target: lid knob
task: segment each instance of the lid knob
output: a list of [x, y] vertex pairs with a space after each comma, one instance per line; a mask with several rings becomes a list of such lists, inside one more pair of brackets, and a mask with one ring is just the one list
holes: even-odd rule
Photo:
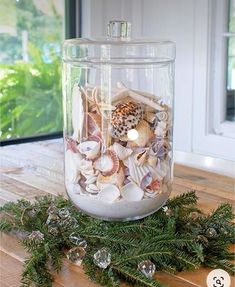
[[130, 38], [131, 34], [131, 23], [126, 21], [114, 20], [110, 21], [109, 21], [107, 29], [107, 34], [109, 38]]

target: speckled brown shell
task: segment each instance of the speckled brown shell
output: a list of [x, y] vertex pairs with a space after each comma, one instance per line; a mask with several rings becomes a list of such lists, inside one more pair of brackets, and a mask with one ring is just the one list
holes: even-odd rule
[[112, 136], [118, 138], [127, 135], [127, 133], [130, 129], [134, 129], [138, 124], [139, 123], [143, 116], [143, 110], [140, 104], [136, 103], [129, 101], [131, 102], [117, 104], [115, 108], [112, 113], [112, 118], [111, 122], [112, 128]]

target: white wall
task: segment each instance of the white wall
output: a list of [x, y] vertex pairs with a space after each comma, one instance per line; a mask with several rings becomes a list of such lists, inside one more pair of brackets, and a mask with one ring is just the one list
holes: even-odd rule
[[[199, 74], [207, 76], [207, 49], [208, 42], [206, 37], [207, 33], [209, 18], [209, 7], [212, 0], [105, 0], [83, 0], [82, 23], [82, 29], [83, 37], [87, 37], [91, 36], [95, 37], [104, 36], [106, 32], [106, 25], [108, 21], [118, 19], [130, 21], [132, 24], [133, 37], [146, 37], [164, 39], [169, 39], [175, 42], [177, 51], [176, 57], [175, 76], [175, 114], [174, 147], [177, 161], [182, 163], [189, 164], [191, 160], [192, 165], [225, 173], [232, 174], [231, 165], [218, 158], [218, 154], [210, 153], [210, 150], [202, 151], [196, 148], [194, 141], [199, 139], [195, 131], [197, 128], [197, 112], [200, 119], [200, 112], [204, 116], [203, 110], [206, 103], [206, 88], [198, 89], [195, 80], [199, 81], [203, 80]], [[197, 91], [204, 93], [201, 107], [194, 108], [197, 104]], [[209, 159], [202, 156], [216, 156], [218, 159]], [[203, 71], [199, 68], [198, 61], [202, 62]], [[194, 75], [196, 71], [199, 75]], [[206, 130], [206, 126], [201, 128]], [[200, 31], [202, 31], [202, 38], [200, 32]]]

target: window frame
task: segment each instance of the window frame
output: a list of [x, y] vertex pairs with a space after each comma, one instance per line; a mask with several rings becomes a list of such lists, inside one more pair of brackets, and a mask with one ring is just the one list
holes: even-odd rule
[[228, 95], [224, 96], [224, 92], [227, 91], [227, 72], [228, 40], [229, 37], [234, 37], [235, 33], [229, 33], [228, 30], [229, 4], [229, 0], [220, 1], [216, 0], [211, 7], [212, 11], [212, 39], [211, 43], [212, 61], [211, 59], [212, 66], [211, 68], [214, 73], [212, 71], [212, 83], [211, 94], [213, 105], [213, 114], [213, 122], [211, 128], [215, 134], [222, 135], [222, 136], [235, 138], [235, 126], [234, 122], [226, 120], [226, 114], [227, 96]]
[[[234, 148], [235, 144], [235, 123], [224, 121], [223, 116], [225, 117], [225, 109], [221, 111], [224, 104], [224, 92], [221, 92], [226, 73], [222, 75], [221, 70], [217, 68], [221, 66], [222, 60], [215, 62], [216, 53], [221, 56], [221, 51], [216, 43], [216, 29], [215, 20], [218, 20], [218, 13], [225, 11], [228, 0], [223, 1], [217, 0], [197, 0], [195, 6], [195, 24], [194, 39], [195, 43], [194, 58], [194, 76], [193, 99], [193, 114], [192, 137], [192, 151], [195, 153], [219, 158], [231, 161], [235, 161], [235, 152]], [[223, 2], [223, 11], [217, 11], [222, 9], [221, 4]], [[216, 69], [219, 74], [215, 73]], [[219, 87], [217, 87], [219, 81]]]
[[[65, 27], [64, 31], [65, 35], [65, 39], [80, 37], [81, 37], [82, 29], [81, 21], [82, 19], [82, 0], [65, 0]], [[26, 137], [17, 138], [0, 140], [0, 146], [4, 146], [9, 145], [25, 143], [30, 142], [40, 141], [52, 139], [61, 138], [63, 135], [63, 131], [59, 131], [57, 132], [49, 133], [45, 134], [37, 135]]]

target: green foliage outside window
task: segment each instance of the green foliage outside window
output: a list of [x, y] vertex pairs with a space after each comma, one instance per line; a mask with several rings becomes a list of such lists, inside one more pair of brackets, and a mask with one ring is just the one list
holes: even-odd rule
[[64, 17], [64, 0], [50, 0], [46, 1], [34, 0], [21, 0], [17, 1], [1, 0], [0, 5], [0, 110], [0, 140], [38, 135], [61, 131], [62, 127], [61, 64], [61, 43], [63, 40], [64, 29], [63, 25]]

